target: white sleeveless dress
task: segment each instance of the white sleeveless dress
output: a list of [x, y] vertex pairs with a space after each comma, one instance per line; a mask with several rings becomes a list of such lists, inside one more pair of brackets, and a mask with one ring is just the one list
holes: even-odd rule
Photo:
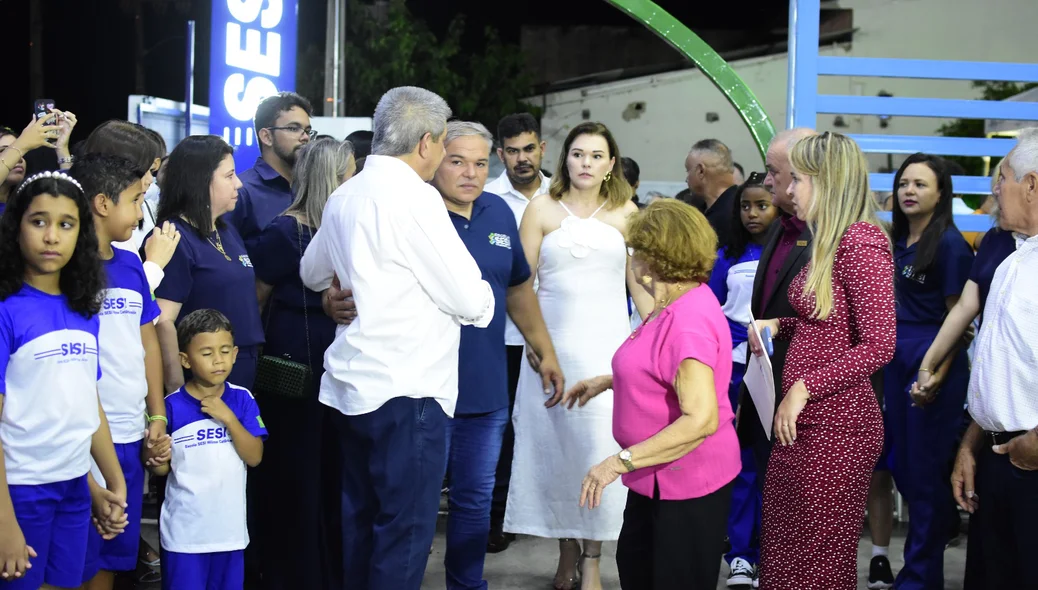
[[[582, 408], [544, 407], [546, 399], [540, 375], [524, 361], [519, 380], [513, 417], [515, 433], [514, 457], [503, 530], [508, 532], [550, 538], [574, 538], [604, 541], [617, 540], [622, 524], [627, 490], [618, 480], [604, 490], [601, 506], [591, 510], [578, 506], [582, 480], [591, 467], [621, 450], [612, 435], [613, 391], [602, 392]], [[615, 228], [595, 218], [601, 207], [586, 220], [577, 217], [561, 204], [568, 214], [560, 228], [543, 237], [537, 271], [539, 283], [538, 299], [566, 381], [567, 389], [581, 380], [611, 373], [611, 359], [631, 330], [627, 309], [625, 273], [627, 253], [623, 235]]]

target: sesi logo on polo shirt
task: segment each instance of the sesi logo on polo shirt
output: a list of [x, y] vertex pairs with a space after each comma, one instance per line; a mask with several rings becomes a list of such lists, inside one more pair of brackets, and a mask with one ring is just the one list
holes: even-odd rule
[[925, 284], [926, 278], [926, 273], [918, 274], [915, 273], [913, 265], [906, 265], [902, 271], [902, 276], [909, 279], [917, 282], [921, 284]]
[[239, 260], [244, 267], [252, 268], [253, 266], [249, 257], [248, 254], [243, 254], [238, 256]]
[[511, 249], [511, 243], [510, 236], [506, 234], [494, 233], [489, 233], [489, 244], [508, 249]]

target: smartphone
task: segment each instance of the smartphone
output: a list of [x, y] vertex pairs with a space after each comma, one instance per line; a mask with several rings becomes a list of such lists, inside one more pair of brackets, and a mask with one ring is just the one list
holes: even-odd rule
[[50, 113], [55, 107], [55, 101], [52, 99], [37, 99], [34, 103], [34, 113], [37, 119], [39, 119]]
[[[55, 101], [52, 99], [37, 99], [34, 103], [34, 114], [37, 120], [41, 119], [50, 113], [55, 108]], [[55, 144], [57, 140], [56, 138], [47, 140], [51, 144]], [[52, 124], [57, 125], [57, 120]]]
[[770, 327], [765, 327], [763, 330], [761, 335], [763, 340], [762, 345], [770, 358], [774, 353], [771, 330]]

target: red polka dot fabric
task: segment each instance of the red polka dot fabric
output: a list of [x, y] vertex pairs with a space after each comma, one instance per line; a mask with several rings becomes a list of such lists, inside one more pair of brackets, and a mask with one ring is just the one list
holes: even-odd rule
[[863, 222], [852, 225], [842, 237], [833, 265], [833, 310], [825, 321], [813, 319], [814, 297], [802, 294], [810, 264], [791, 282], [788, 293], [798, 317], [781, 319], [779, 338], [792, 338], [782, 380], [783, 392], [802, 379], [812, 397], [797, 419], [797, 439], [792, 446], [773, 446], [765, 482], [762, 522], [761, 589], [768, 590], [854, 590], [857, 584], [857, 547], [863, 524], [869, 481], [883, 446], [883, 418], [868, 377], [892, 360], [895, 346], [896, 326], [894, 295], [894, 268], [889, 241], [880, 228]]

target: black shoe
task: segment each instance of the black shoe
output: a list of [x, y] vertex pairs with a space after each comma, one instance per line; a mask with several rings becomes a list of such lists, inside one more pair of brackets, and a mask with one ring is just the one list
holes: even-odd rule
[[892, 572], [889, 560], [887, 557], [880, 555], [872, 558], [870, 565], [870, 569], [867, 587], [871, 590], [884, 590], [892, 588], [894, 583], [894, 576]]
[[505, 551], [516, 538], [516, 535], [511, 533], [506, 533], [499, 530], [492, 530], [489, 537], [487, 545], [487, 553], [494, 554]]

